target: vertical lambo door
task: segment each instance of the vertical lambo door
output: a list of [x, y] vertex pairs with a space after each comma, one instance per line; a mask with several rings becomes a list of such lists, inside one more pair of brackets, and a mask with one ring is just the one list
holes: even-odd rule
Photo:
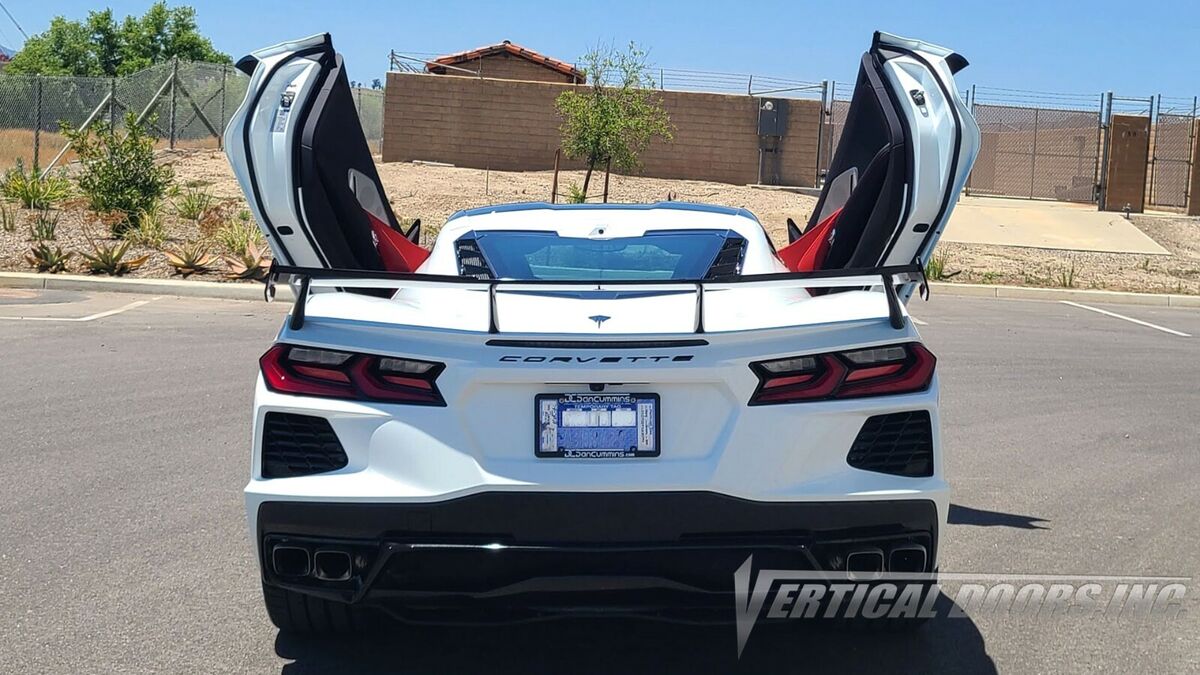
[[277, 259], [286, 265], [347, 269], [414, 271], [429, 253], [415, 244], [417, 229], [402, 234], [385, 195], [359, 120], [346, 71], [327, 33], [259, 50], [239, 61], [237, 67], [251, 77], [247, 94], [225, 131], [226, 154]]
[[968, 64], [964, 58], [950, 50], [916, 40], [876, 32], [870, 50], [863, 55], [845, 123], [817, 205], [804, 233], [792, 228], [792, 245], [780, 251], [781, 258], [793, 269], [857, 268], [927, 262], [941, 235], [978, 152], [980, 133], [970, 112], [958, 95], [953, 76]]

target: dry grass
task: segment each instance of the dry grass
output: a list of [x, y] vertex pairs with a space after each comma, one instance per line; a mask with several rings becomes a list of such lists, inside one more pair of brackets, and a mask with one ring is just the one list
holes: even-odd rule
[[[25, 129], [0, 129], [0, 172], [14, 165], [19, 158], [29, 167], [33, 165], [34, 131]], [[39, 144], [38, 157], [43, 169], [66, 145], [66, 138], [59, 132], [42, 131], [38, 140]], [[176, 143], [176, 150], [193, 150], [216, 149], [218, 144], [216, 137], [203, 139], [179, 139]], [[63, 166], [77, 159], [76, 154], [69, 149], [56, 166]], [[158, 150], [167, 150], [170, 142], [164, 138], [155, 143]]]

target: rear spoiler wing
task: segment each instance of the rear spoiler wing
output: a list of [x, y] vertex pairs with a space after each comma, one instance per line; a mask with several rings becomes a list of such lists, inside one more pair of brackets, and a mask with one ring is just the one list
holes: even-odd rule
[[285, 275], [299, 285], [289, 323], [291, 330], [299, 330], [304, 324], [307, 299], [312, 288], [346, 289], [454, 288], [483, 291], [489, 294], [488, 334], [499, 333], [496, 313], [496, 295], [498, 287], [543, 288], [571, 291], [591, 291], [614, 287], [647, 291], [692, 288], [696, 290], [696, 313], [695, 334], [704, 333], [704, 295], [707, 290], [722, 290], [732, 288], [845, 288], [882, 286], [888, 305], [889, 322], [894, 329], [904, 329], [905, 321], [896, 285], [916, 283], [923, 299], [928, 299], [929, 289], [924, 267], [919, 264], [858, 269], [845, 269], [748, 275], [722, 280], [666, 280], [658, 281], [624, 280], [514, 280], [498, 279], [484, 280], [458, 276], [380, 271], [299, 267], [283, 265], [273, 262], [265, 279], [264, 299], [268, 302], [274, 300], [276, 283]]

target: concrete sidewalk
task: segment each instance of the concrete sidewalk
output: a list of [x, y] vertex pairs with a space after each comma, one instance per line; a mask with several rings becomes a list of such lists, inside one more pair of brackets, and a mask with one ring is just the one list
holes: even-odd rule
[[1118, 213], [1098, 211], [1094, 205], [1044, 201], [964, 196], [959, 200], [941, 240], [960, 243], [1152, 255], [1170, 255], [1170, 253]]

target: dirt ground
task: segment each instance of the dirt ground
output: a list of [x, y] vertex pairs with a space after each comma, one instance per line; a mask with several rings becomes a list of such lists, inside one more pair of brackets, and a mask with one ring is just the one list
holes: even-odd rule
[[[1200, 219], [1160, 216], [1134, 216], [1133, 223], [1171, 252], [1171, 256], [1150, 256], [943, 243], [936, 254], [943, 263], [945, 281], [1200, 294]], [[421, 218], [427, 244], [449, 215], [462, 209], [507, 202], [549, 200], [553, 172], [490, 172], [482, 170], [401, 163], [381, 164], [378, 169], [398, 219]], [[610, 185], [610, 202], [647, 202], [668, 199], [713, 203], [745, 208], [757, 215], [778, 245], [786, 244], [786, 218], [805, 223], [817, 200], [795, 193], [708, 182], [613, 176]], [[179, 185], [203, 186], [222, 203], [222, 211], [233, 214], [245, 205], [223, 153], [207, 150], [187, 150], [163, 153], [163, 161], [173, 164]], [[65, 249], [87, 250], [89, 237], [103, 238], [104, 234], [78, 200], [62, 210], [57, 243]], [[28, 224], [33, 212], [21, 211], [15, 232], [0, 232], [0, 269], [29, 271], [24, 255], [30, 247]], [[151, 254], [151, 260], [133, 276], [165, 277], [173, 273], [160, 252], [133, 248], [129, 255]], [[202, 237], [196, 225], [171, 215], [168, 219], [171, 245]], [[582, 184], [582, 172], [565, 172], [560, 175], [560, 193], [567, 193], [569, 184]], [[593, 177], [592, 193], [601, 193], [603, 175]], [[72, 261], [71, 272], [84, 271], [83, 261], [78, 256]]]

